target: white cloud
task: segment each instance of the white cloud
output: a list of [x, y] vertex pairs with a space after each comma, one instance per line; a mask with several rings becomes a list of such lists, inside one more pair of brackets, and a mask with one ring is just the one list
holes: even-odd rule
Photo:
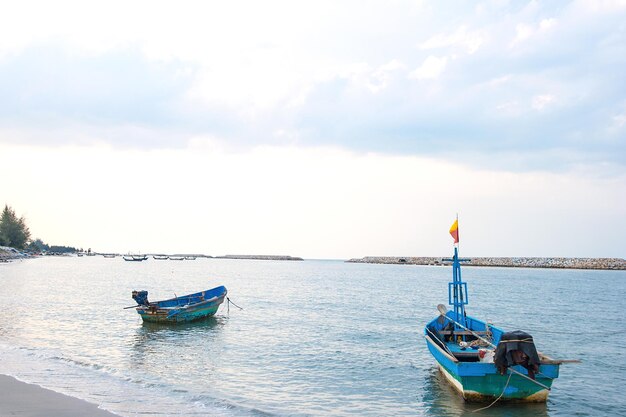
[[426, 50], [458, 46], [465, 50], [469, 54], [475, 53], [485, 41], [485, 34], [480, 31], [469, 32], [466, 26], [462, 26], [452, 33], [441, 33], [433, 36], [420, 44], [418, 48]]
[[[564, 6], [543, 2], [488, 2], [448, 8], [437, 2], [404, 0], [364, 5], [355, 0], [303, 2], [272, 0], [262, 3], [245, 0], [221, 3], [192, 0], [177, 6], [167, 2], [140, 0], [130, 3], [119, 0], [85, 2], [61, 0], [53, 4], [26, 0], [7, 3], [0, 18], [0, 128], [40, 129], [30, 142], [69, 143], [58, 137], [98, 137], [118, 146], [185, 147], [189, 137], [214, 138], [240, 146], [264, 143], [330, 143], [361, 150], [434, 154], [455, 145], [489, 152], [494, 145], [489, 137], [508, 136], [497, 145], [517, 150], [528, 145], [528, 135], [539, 127], [552, 130], [551, 139], [532, 143], [538, 154], [567, 143], [573, 154], [597, 156], [597, 161], [614, 161], [623, 149], [617, 140], [601, 151], [588, 140], [571, 141], [571, 133], [591, 139], [598, 132], [608, 135], [611, 121], [619, 125], [621, 119], [612, 112], [624, 97], [612, 87], [621, 84], [624, 75], [614, 69], [624, 67], [623, 41], [624, 1], [574, 2]], [[21, 67], [9, 65], [13, 56], [26, 55]], [[500, 118], [508, 116], [510, 124], [504, 128]], [[65, 67], [53, 59], [60, 56], [65, 60]], [[494, 110], [501, 121], [490, 118]], [[198, 143], [212, 147], [204, 138]]]
[[608, 134], [614, 136], [612, 135], [620, 134], [626, 131], [625, 126], [626, 128], [626, 112], [615, 115], [611, 117], [611, 122], [607, 129]]
[[513, 41], [513, 44], [519, 43], [524, 41], [531, 37], [532, 36], [534, 32], [534, 28], [528, 25], [524, 24], [519, 24], [517, 25], [516, 26], [516, 35]]
[[575, 8], [579, 9], [584, 13], [604, 14], [618, 12], [626, 10], [626, 0], [588, 0], [586, 1], [579, 1], [575, 2]]
[[395, 59], [381, 66], [370, 73], [367, 82], [367, 86], [369, 90], [373, 93], [378, 93], [386, 89], [394, 73], [405, 68], [404, 64], [403, 64], [398, 60]]
[[545, 31], [550, 29], [556, 25], [556, 19], [552, 18], [548, 18], [550, 19], [544, 19], [540, 22], [539, 27], [539, 29]]
[[436, 57], [431, 55], [427, 57], [424, 61], [421, 66], [416, 69], [410, 74], [410, 78], [421, 80], [428, 79], [436, 79], [442, 74], [446, 67], [448, 61], [448, 57]]
[[521, 113], [521, 107], [518, 101], [512, 100], [514, 101], [509, 101], [502, 103], [497, 104], [495, 107], [496, 111], [501, 114], [507, 116], [519, 116]]
[[498, 87], [507, 83], [511, 81], [513, 77], [509, 74], [503, 76], [492, 79], [488, 81], [488, 85], [491, 87]]
[[542, 36], [552, 30], [557, 24], [557, 19], [553, 18], [546, 19], [542, 19], [538, 24], [532, 24], [520, 23], [516, 25], [515, 36], [509, 47], [514, 47], [525, 42], [534, 37]]
[[544, 94], [542, 95], [538, 95], [533, 97], [532, 102], [532, 108], [536, 110], [540, 111], [544, 109], [548, 106], [555, 102], [555, 97], [552, 95], [548, 94]]
[[626, 112], [625, 114], [621, 114], [613, 117], [614, 125], [618, 128], [623, 128], [626, 123]]

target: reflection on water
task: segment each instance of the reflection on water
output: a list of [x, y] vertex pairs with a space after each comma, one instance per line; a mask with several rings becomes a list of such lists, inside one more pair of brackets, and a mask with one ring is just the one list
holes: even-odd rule
[[472, 403], [466, 402], [448, 382], [437, 366], [432, 369], [427, 375], [422, 398], [422, 402], [426, 405], [427, 415], [439, 417], [467, 417], [472, 416], [517, 417], [525, 417], [530, 416], [545, 417], [549, 416], [547, 407], [545, 403], [523, 403], [497, 402], [485, 410], [478, 410], [489, 405], [491, 403]]
[[133, 340], [131, 353], [133, 367], [137, 367], [145, 362], [147, 356], [164, 355], [171, 353], [172, 346], [187, 350], [195, 346], [205, 345], [208, 343], [217, 343], [222, 329], [227, 323], [229, 318], [224, 316], [212, 316], [199, 321], [184, 323], [157, 323], [143, 322], [136, 330]]
[[437, 367], [433, 367], [427, 374], [423, 392], [423, 403], [426, 405], [427, 415], [438, 416], [462, 416], [465, 410], [465, 404], [463, 400], [445, 380], [445, 379]]
[[145, 340], [163, 340], [161, 338], [166, 338], [175, 335], [188, 335], [196, 333], [200, 333], [204, 334], [211, 333], [216, 333], [225, 325], [229, 318], [221, 315], [208, 317], [202, 320], [182, 323], [160, 323], [142, 322], [140, 327], [137, 330], [136, 339]]

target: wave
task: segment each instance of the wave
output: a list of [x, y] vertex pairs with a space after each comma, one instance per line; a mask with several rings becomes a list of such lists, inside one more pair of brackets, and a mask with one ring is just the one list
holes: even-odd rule
[[270, 417], [279, 415], [252, 407], [248, 407], [211, 395], [194, 393], [173, 381], [166, 381], [147, 375], [139, 377], [130, 375], [126, 372], [83, 359], [72, 358], [52, 349], [27, 347], [21, 347], [0, 342], [0, 373], [11, 376], [23, 382], [35, 384], [47, 389], [97, 404], [103, 409], [125, 417], [147, 415], [153, 417], [189, 416], [200, 417], [204, 416], [229, 417]]

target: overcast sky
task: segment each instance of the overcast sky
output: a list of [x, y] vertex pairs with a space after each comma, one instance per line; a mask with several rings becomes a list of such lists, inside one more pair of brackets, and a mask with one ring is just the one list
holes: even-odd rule
[[448, 229], [459, 212], [462, 253], [468, 256], [626, 256], [621, 240], [626, 227], [626, 1], [529, 2], [525, 1], [320, 1], [135, 2], [6, 2], [0, 15], [0, 161], [5, 178], [0, 189], [0, 201], [26, 217], [31, 233], [49, 243], [120, 252], [187, 252], [211, 254], [286, 254], [311, 258], [345, 258], [369, 255], [444, 256], [452, 250]]

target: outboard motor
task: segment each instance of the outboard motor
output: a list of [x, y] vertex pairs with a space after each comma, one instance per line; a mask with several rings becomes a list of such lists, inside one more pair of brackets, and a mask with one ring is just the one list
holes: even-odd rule
[[508, 367], [519, 364], [526, 368], [531, 379], [535, 379], [535, 373], [538, 372], [540, 361], [532, 336], [520, 330], [509, 332], [503, 334], [499, 342], [495, 351], [495, 364], [499, 371], [503, 376], [506, 372]]
[[138, 291], [134, 290], [132, 293], [132, 297], [136, 302], [139, 305], [149, 306], [148, 295], [148, 291], [142, 290], [143, 291]]

